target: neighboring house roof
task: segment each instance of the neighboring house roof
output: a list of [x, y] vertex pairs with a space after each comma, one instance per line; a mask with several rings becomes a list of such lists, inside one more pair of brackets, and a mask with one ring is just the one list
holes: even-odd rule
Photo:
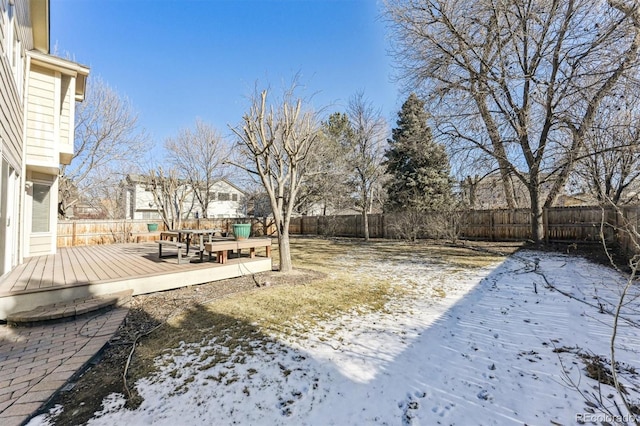
[[215, 180], [214, 184], [221, 182], [225, 183], [230, 186], [237, 191], [245, 195], [248, 193], [246, 191], [240, 188], [234, 184], [230, 182], [226, 179], [220, 179], [216, 181]]
[[[147, 176], [139, 174], [130, 174], [125, 177], [127, 181], [132, 184], [143, 184], [146, 182]], [[246, 196], [247, 192], [236, 185], [223, 178], [213, 182], [212, 185], [219, 183], [224, 183], [228, 185], [237, 191]]]
[[130, 183], [144, 183], [145, 181], [145, 176], [137, 174], [128, 174], [125, 179], [127, 181]]

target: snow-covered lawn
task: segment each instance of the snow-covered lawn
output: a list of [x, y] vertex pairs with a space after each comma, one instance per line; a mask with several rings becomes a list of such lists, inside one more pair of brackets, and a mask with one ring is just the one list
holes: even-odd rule
[[[109, 395], [90, 425], [182, 424], [301, 425], [354, 425], [373, 424], [406, 425], [523, 425], [573, 424], [607, 419], [593, 404], [599, 397], [615, 413], [614, 401], [621, 404], [613, 388], [586, 377], [584, 356], [593, 355], [610, 359], [609, 348], [613, 316], [602, 312], [613, 308], [625, 278], [608, 268], [574, 257], [524, 250], [499, 263], [483, 268], [462, 268], [448, 263], [424, 261], [429, 257], [395, 256], [384, 262], [359, 260], [341, 258], [344, 268], [351, 268], [354, 279], [381, 276], [406, 287], [408, 291], [390, 301], [385, 312], [345, 314], [319, 324], [300, 336], [276, 336], [268, 343], [256, 341], [252, 353], [231, 354], [226, 363], [211, 363], [206, 354], [219, 343], [215, 341], [176, 347], [157, 360], [161, 372], [135, 384], [144, 401], [135, 411], [124, 409], [123, 395]], [[617, 340], [617, 360], [624, 364], [623, 382], [633, 403], [640, 403], [640, 380], [633, 369], [640, 367], [639, 299], [635, 299], [625, 306]], [[41, 417], [31, 423], [48, 422], [51, 418]]]

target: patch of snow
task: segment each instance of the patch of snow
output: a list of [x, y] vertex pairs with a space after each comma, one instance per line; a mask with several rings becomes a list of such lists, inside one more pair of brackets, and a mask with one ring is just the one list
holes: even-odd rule
[[[274, 342], [254, 342], [252, 354], [245, 354], [237, 347], [224, 363], [211, 364], [205, 355], [212, 349], [224, 349], [214, 341], [196, 345], [183, 345], [157, 361], [161, 372], [135, 384], [144, 401], [136, 411], [123, 408], [121, 396], [112, 395], [105, 400], [104, 408], [90, 421], [91, 425], [135, 424], [173, 425], [184, 424], [360, 425], [364, 424], [445, 425], [481, 424], [486, 425], [576, 423], [583, 413], [596, 412], [584, 399], [595, 392], [599, 383], [586, 377], [579, 351], [608, 358], [613, 316], [604, 312], [615, 306], [625, 279], [612, 270], [575, 257], [526, 250], [487, 268], [462, 270], [443, 263], [430, 262], [428, 256], [388, 260], [358, 258], [353, 274], [365, 277], [370, 273], [408, 287], [408, 294], [389, 301], [387, 312], [364, 313], [352, 312], [317, 325], [317, 330], [300, 337], [274, 336]], [[625, 307], [616, 345], [618, 361], [637, 367], [640, 342], [638, 295]], [[623, 373], [630, 400], [639, 402], [640, 382], [636, 374]], [[621, 403], [612, 387], [601, 384], [606, 404]]]

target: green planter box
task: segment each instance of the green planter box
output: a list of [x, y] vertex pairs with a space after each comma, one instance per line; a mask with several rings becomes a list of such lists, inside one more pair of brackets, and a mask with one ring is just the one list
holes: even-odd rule
[[148, 223], [147, 226], [148, 231], [150, 232], [154, 232], [158, 230], [158, 224], [156, 223]]
[[251, 224], [234, 224], [233, 227], [233, 233], [235, 237], [236, 240], [241, 240], [248, 239], [250, 235], [251, 231]]

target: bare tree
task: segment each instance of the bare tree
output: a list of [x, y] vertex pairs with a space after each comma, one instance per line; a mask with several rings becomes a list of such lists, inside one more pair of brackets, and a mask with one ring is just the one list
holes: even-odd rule
[[310, 154], [318, 138], [318, 125], [315, 112], [303, 109], [303, 100], [295, 97], [295, 85], [285, 92], [283, 98], [275, 102], [268, 101], [268, 90], [264, 90], [260, 93], [254, 93], [249, 110], [244, 116], [241, 125], [231, 129], [237, 137], [237, 145], [242, 148], [247, 164], [233, 164], [260, 178], [269, 199], [277, 230], [280, 265], [280, 272], [290, 272], [292, 267], [289, 239], [289, 225], [300, 187], [304, 181], [312, 158]]
[[166, 140], [165, 147], [171, 154], [170, 162], [177, 169], [181, 170], [184, 179], [189, 182], [193, 190], [193, 194], [199, 205], [202, 213], [202, 217], [206, 218], [209, 205], [213, 199], [212, 188], [216, 182], [226, 177], [225, 163], [229, 157], [230, 151], [229, 147], [220, 134], [211, 126], [197, 118], [194, 129], [182, 129], [177, 136]]
[[320, 140], [315, 146], [313, 152], [314, 158], [312, 162], [313, 169], [309, 171], [308, 176], [301, 188], [299, 199], [296, 209], [299, 213], [308, 214], [319, 214], [324, 215], [333, 214], [347, 207], [352, 207], [352, 201], [348, 183], [345, 177], [349, 175], [349, 165], [347, 161], [347, 152], [348, 142], [352, 137], [351, 126], [348, 116], [343, 113], [333, 113], [321, 124]]
[[357, 92], [349, 101], [347, 114], [349, 118], [351, 129], [351, 137], [345, 140], [347, 163], [350, 167], [349, 183], [356, 206], [362, 214], [363, 233], [365, 241], [369, 241], [368, 215], [372, 210], [374, 200], [382, 195], [384, 191], [382, 185], [385, 172], [385, 168], [383, 164], [388, 130], [386, 121], [382, 117], [379, 109], [374, 108], [371, 102], [365, 97], [363, 92]]
[[640, 201], [638, 189], [633, 187], [640, 182], [640, 93], [636, 84], [626, 84], [606, 98], [598, 112], [598, 117], [594, 126], [587, 135], [585, 142], [585, 151], [577, 166], [577, 172], [589, 193], [594, 194], [600, 203], [608, 204], [612, 203], [616, 206]]
[[182, 220], [188, 217], [193, 207], [194, 201], [193, 190], [189, 182], [181, 178], [177, 169], [173, 168], [166, 171], [161, 167], [149, 171], [144, 177], [146, 189], [150, 190], [153, 196], [154, 203], [167, 229], [181, 229]]
[[[124, 177], [137, 169], [139, 162], [148, 151], [149, 140], [145, 131], [139, 127], [137, 114], [129, 101], [121, 96], [98, 77], [94, 77], [88, 81], [87, 97], [83, 103], [76, 103], [74, 155], [70, 164], [61, 166], [59, 184], [59, 215], [64, 218], [71, 213], [71, 209], [81, 198], [97, 207], [102, 206], [104, 201], [112, 202], [117, 198], [113, 190]], [[118, 210], [114, 207], [105, 209], [112, 213]]]
[[[622, 230], [629, 243], [629, 247], [633, 252], [628, 261], [629, 270], [626, 283], [621, 290], [618, 302], [615, 309], [613, 329], [610, 341], [610, 348], [612, 369], [612, 373], [615, 387], [624, 404], [628, 414], [637, 414], [638, 406], [632, 408], [632, 404], [627, 395], [625, 390], [621, 386], [616, 367], [616, 339], [620, 322], [624, 320], [622, 315], [623, 309], [631, 297], [638, 297], [637, 290], [637, 282], [640, 265], [640, 231], [638, 228], [638, 222], [637, 217], [634, 223], [626, 218], [622, 224]], [[640, 426], [640, 419], [635, 417], [635, 424]], [[616, 207], [618, 216], [622, 212]], [[634, 296], [633, 292], [634, 286], [636, 290]]]
[[527, 187], [530, 198], [533, 240], [540, 242], [543, 237], [543, 205], [551, 206], [563, 188], [583, 148], [586, 134], [591, 129], [601, 102], [616, 86], [621, 77], [636, 70], [640, 40], [640, 15], [636, 0], [527, 0], [479, 0], [472, 2], [464, 0], [388, 0], [387, 8], [390, 24], [395, 36], [395, 58], [407, 88], [419, 90], [432, 102], [433, 120], [440, 137], [451, 145], [481, 152], [494, 161], [502, 176], [505, 195], [510, 206], [514, 205], [509, 178], [512, 174]]
[[[629, 309], [640, 297], [638, 289], [638, 281], [640, 269], [640, 222], [637, 209], [627, 210], [614, 203], [612, 199], [604, 199], [602, 205], [602, 216], [600, 230], [600, 239], [611, 266], [626, 278], [626, 282], [619, 288], [617, 300], [599, 301], [600, 310], [614, 315], [611, 334], [609, 341], [610, 367], [611, 382], [607, 383], [613, 386], [622, 402], [622, 407], [610, 398], [604, 398], [600, 395], [589, 397], [583, 394], [588, 401], [594, 402], [596, 407], [614, 419], [619, 419], [618, 424], [631, 424], [640, 425], [640, 419], [637, 415], [640, 405], [631, 399], [628, 391], [621, 382], [622, 364], [617, 361], [618, 334], [621, 330], [622, 324], [636, 328], [640, 326], [637, 322], [632, 319], [638, 312]], [[611, 244], [607, 236], [606, 228], [612, 228], [616, 237], [618, 254], [622, 256], [628, 263], [621, 268], [615, 258]], [[607, 211], [614, 212], [612, 216], [608, 215]]]

